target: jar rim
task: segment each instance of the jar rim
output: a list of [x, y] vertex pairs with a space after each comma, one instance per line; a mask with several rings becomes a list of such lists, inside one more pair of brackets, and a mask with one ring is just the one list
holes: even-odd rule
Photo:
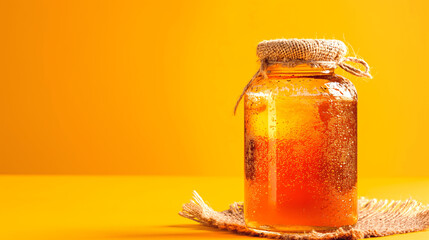
[[273, 63], [268, 66], [266, 70], [267, 74], [267, 75], [278, 74], [333, 74], [335, 69], [335, 67], [329, 68], [317, 66], [312, 65], [307, 63], [303, 63], [293, 66], [281, 63]]

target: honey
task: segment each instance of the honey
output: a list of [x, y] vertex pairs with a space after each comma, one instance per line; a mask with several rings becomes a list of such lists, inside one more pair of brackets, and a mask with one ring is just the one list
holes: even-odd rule
[[247, 226], [256, 230], [279, 231], [293, 231], [328, 230], [355, 224], [357, 220], [357, 95], [353, 84], [348, 80], [335, 74], [334, 69], [316, 68], [303, 64], [292, 68], [284, 67], [280, 64], [273, 64], [268, 67], [267, 78], [258, 77], [244, 94], [245, 116], [245, 199], [244, 204], [245, 218]]

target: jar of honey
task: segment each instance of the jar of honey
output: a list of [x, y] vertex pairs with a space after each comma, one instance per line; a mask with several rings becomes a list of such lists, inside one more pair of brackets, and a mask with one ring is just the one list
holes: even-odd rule
[[[344, 58], [348, 48], [340, 41], [335, 40], [289, 39], [262, 41], [258, 46], [258, 56], [261, 62], [261, 68], [243, 92], [244, 104], [245, 142], [245, 190], [244, 211], [246, 224], [249, 228], [261, 231], [299, 232], [315, 230], [324, 231], [354, 225], [357, 221], [357, 96], [355, 86], [344, 77], [335, 74], [335, 68], [339, 66], [355, 75], [369, 77], [369, 68], [363, 60], [352, 58]], [[367, 68], [365, 72], [345, 64], [345, 60], [363, 63]]]

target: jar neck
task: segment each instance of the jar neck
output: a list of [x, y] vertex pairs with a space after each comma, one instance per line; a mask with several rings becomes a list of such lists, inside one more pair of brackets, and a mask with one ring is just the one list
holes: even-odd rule
[[313, 67], [307, 64], [301, 64], [294, 67], [289, 67], [285, 66], [280, 63], [275, 63], [277, 64], [271, 64], [267, 67], [266, 71], [268, 76], [298, 76], [296, 75], [303, 76], [314, 76], [333, 75], [334, 73], [335, 68], [329, 68]]

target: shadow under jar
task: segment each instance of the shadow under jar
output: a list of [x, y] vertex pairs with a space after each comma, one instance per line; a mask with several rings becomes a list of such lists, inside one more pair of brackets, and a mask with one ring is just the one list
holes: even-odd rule
[[297, 232], [316, 230], [321, 231], [334, 229], [355, 224], [357, 220], [357, 90], [350, 81], [334, 73], [334, 69], [313, 68], [303, 63], [293, 68], [284, 67], [280, 64], [273, 64], [267, 67], [267, 78], [258, 77], [244, 94], [245, 116], [245, 205], [244, 210], [246, 225], [254, 230]]

